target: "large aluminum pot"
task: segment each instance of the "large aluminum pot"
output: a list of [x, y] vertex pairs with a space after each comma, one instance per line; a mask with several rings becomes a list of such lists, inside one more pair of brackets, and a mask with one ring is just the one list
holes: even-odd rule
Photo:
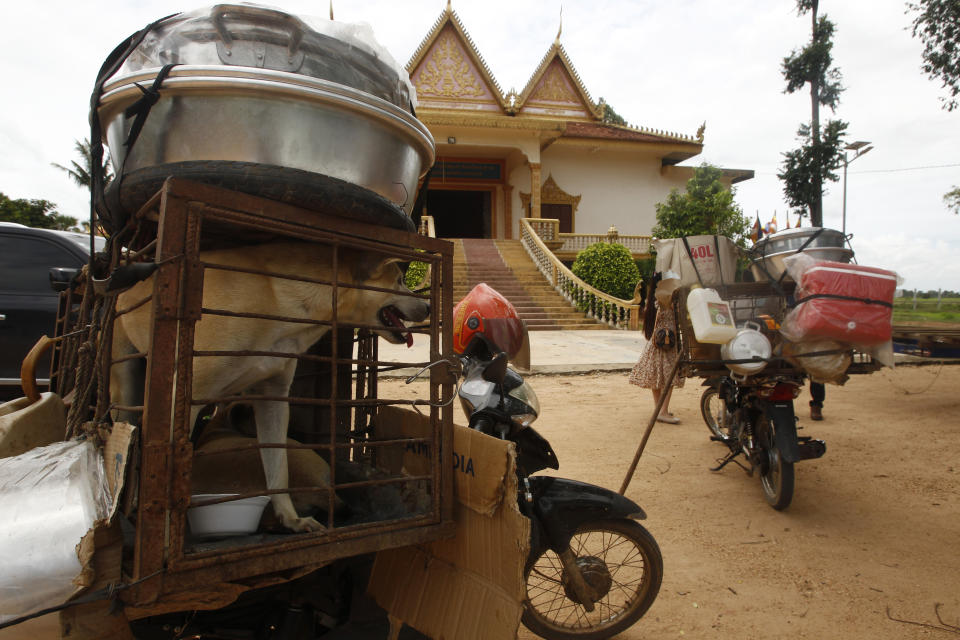
[[[98, 113], [121, 190], [115, 198], [127, 212], [144, 202], [168, 175], [192, 178], [306, 206], [352, 209], [356, 200], [367, 200], [374, 208], [380, 204], [410, 214], [419, 180], [433, 164], [435, 149], [431, 133], [412, 113], [415, 94], [405, 71], [360, 28], [331, 21], [312, 27], [302, 20], [279, 11], [246, 5], [221, 5], [162, 21], [104, 86]], [[126, 142], [136, 115], [126, 111], [143, 96], [141, 88], [152, 85], [163, 65], [176, 63], [160, 86], [158, 101], [152, 106], [136, 141], [128, 150]]]
[[778, 280], [785, 270], [783, 259], [801, 250], [815, 259], [846, 263], [850, 262], [855, 253], [846, 244], [846, 237], [841, 231], [818, 227], [799, 227], [778, 232], [765, 237], [755, 244], [751, 253], [755, 261], [751, 268], [754, 276], [758, 281], [766, 281], [769, 275]]
[[760, 372], [767, 367], [767, 359], [771, 358], [772, 348], [769, 338], [760, 331], [760, 326], [752, 322], [746, 322], [744, 328], [740, 329], [734, 337], [721, 346], [721, 356], [723, 360], [742, 360], [759, 358], [752, 362], [733, 362], [725, 363], [728, 369], [734, 374], [741, 377], [746, 377]]

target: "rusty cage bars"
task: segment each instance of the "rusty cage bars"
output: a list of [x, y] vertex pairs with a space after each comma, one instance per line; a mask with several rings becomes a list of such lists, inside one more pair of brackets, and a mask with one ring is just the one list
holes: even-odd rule
[[[111, 410], [143, 412], [125, 488], [128, 515], [135, 521], [135, 543], [124, 564], [124, 581], [140, 583], [123, 593], [130, 619], [170, 608], [161, 604], [166, 595], [208, 589], [214, 584], [319, 567], [335, 559], [437, 539], [452, 533], [452, 441], [452, 397], [456, 375], [440, 366], [430, 368], [430, 401], [378, 398], [377, 375], [388, 368], [423, 367], [451, 353], [450, 316], [452, 309], [452, 246], [449, 242], [304, 209], [185, 180], [172, 179], [137, 213], [128, 229], [136, 229], [124, 253], [115, 249], [109, 268], [116, 268], [125, 256], [156, 263], [152, 296], [115, 310], [117, 293], [87, 293], [79, 306], [76, 291], [65, 292], [59, 325], [61, 336], [79, 330], [97, 314], [108, 319], [99, 332], [100, 343], [110, 343], [113, 313], [120, 316], [148, 303], [152, 306], [152, 333], [149, 351], [127, 357], [147, 357], [143, 406], [111, 407], [105, 388], [110, 366], [124, 359], [96, 358], [97, 398], [88, 415], [103, 427]], [[326, 454], [331, 475], [325, 531], [299, 534], [265, 534], [223, 542], [198, 542], [187, 537], [187, 511], [191, 504], [191, 471], [195, 454], [189, 422], [192, 406], [254, 400], [290, 403], [326, 426], [328, 433], [313, 432], [316, 441], [290, 446]], [[336, 297], [348, 289], [385, 291], [376, 287], [343, 281], [338, 274], [340, 256], [349, 251], [366, 251], [407, 262], [415, 260], [431, 265], [429, 294], [401, 294], [430, 299], [429, 323], [410, 330], [430, 339], [429, 362], [387, 363], [379, 361], [375, 331], [383, 325], [338, 325]], [[209, 269], [234, 270], [266, 277], [287, 279], [331, 288], [332, 312], [329, 322], [204, 307], [203, 276]], [[326, 352], [311, 350], [306, 354], [255, 351], [226, 352], [194, 349], [195, 326], [203, 317], [233, 315], [261, 322], [305, 323], [328, 326]], [[297, 358], [298, 376], [287, 397], [245, 396], [194, 398], [192, 388], [193, 358]], [[204, 262], [202, 251], [220, 246], [234, 246], [280, 240], [303, 241], [327, 247], [332, 258], [330, 281]], [[334, 514], [335, 494], [391, 486], [408, 488], [425, 486], [429, 508], [354, 522]], [[424, 404], [430, 428], [427, 436], [377, 438], [377, 413], [380, 406]], [[431, 457], [428, 474], [407, 476], [384, 473], [376, 467], [379, 451], [426, 444]], [[73, 372], [83, 338], [68, 338], [54, 354], [60, 367], [53, 381], [58, 392], [81, 398], [82, 376]], [[337, 479], [343, 463], [359, 463], [371, 472], [368, 477]], [[328, 389], [326, 397], [304, 393], [303, 380]], [[274, 446], [256, 443], [222, 451], [215, 455]], [[276, 490], [244, 495], [298, 492]]]

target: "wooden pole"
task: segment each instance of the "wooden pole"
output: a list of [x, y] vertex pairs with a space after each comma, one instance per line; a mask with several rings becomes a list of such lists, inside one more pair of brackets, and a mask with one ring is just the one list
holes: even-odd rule
[[654, 411], [650, 419], [632, 462], [620, 488], [619, 493], [623, 496], [633, 476], [641, 456], [644, 450], [650, 435], [668, 395], [667, 391], [671, 388], [680, 366], [681, 358], [678, 357], [668, 376], [666, 384], [662, 390]]

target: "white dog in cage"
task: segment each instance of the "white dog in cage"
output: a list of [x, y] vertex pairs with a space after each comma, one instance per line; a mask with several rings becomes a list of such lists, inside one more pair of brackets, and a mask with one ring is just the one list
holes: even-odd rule
[[[405, 322], [422, 322], [429, 316], [430, 306], [425, 300], [407, 295], [398, 259], [367, 251], [341, 249], [338, 253], [336, 313], [334, 318], [333, 258], [331, 246], [316, 243], [286, 242], [202, 252], [199, 259], [205, 265], [202, 300], [203, 309], [225, 311], [233, 315], [204, 314], [196, 324], [193, 350], [198, 351], [229, 352], [271, 352], [279, 355], [202, 355], [193, 358], [192, 403], [189, 424], [191, 429], [203, 405], [195, 402], [210, 401], [241, 395], [287, 398], [298, 360], [288, 354], [303, 354], [331, 328], [326, 324], [311, 324], [302, 320], [332, 322], [347, 327], [362, 325], [378, 327], [377, 333], [394, 343], [413, 341]], [[114, 327], [113, 358], [149, 351], [152, 332], [152, 305], [146, 304], [119, 316]], [[251, 399], [260, 444], [285, 444], [290, 405], [284, 400]], [[144, 385], [142, 361], [125, 360], [111, 368], [111, 402], [122, 407], [142, 404]], [[287, 449], [265, 448], [260, 451], [268, 489], [288, 489]], [[311, 517], [299, 517], [287, 493], [271, 495], [274, 511], [284, 526], [296, 532], [320, 530], [325, 527]], [[129, 309], [153, 293], [153, 277], [119, 295], [117, 310]], [[130, 421], [129, 412], [116, 418]], [[264, 274], [282, 274], [288, 277], [273, 277]]]

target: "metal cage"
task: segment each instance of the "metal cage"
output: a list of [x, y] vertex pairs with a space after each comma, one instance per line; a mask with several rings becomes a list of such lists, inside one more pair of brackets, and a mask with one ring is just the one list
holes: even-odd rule
[[[172, 178], [132, 219], [114, 248], [109, 267], [113, 279], [136, 263], [153, 273], [151, 294], [131, 302], [117, 283], [86, 281], [82, 305], [70, 291], [59, 331], [77, 336], [63, 341], [57, 354], [56, 390], [75, 399], [67, 423], [72, 432], [103, 433], [120, 414], [140, 424], [128, 467], [122, 516], [132, 527], [132, 539], [124, 546], [124, 580], [137, 585], [123, 593], [129, 619], [173, 609], [164, 600], [183, 602], [188, 593], [264, 575], [293, 575], [339, 558], [438, 539], [452, 533], [452, 397], [456, 378], [449, 331], [452, 306], [452, 244], [443, 241]], [[419, 292], [389, 290], [391, 295], [408, 296], [430, 303], [429, 320], [409, 330], [430, 344], [428, 361], [396, 363], [379, 360], [377, 332], [386, 330], [381, 323], [347, 321], [339, 303], [351, 297], [387, 292], [383, 287], [348, 277], [348, 258], [359, 253], [389, 262], [426, 262], [430, 268], [429, 288]], [[321, 456], [329, 470], [329, 485], [246, 491], [202, 502], [193, 499], [192, 472], [216, 456], [239, 456], [277, 447]], [[305, 533], [272, 530], [214, 540], [195, 537], [187, 523], [190, 507], [277, 493], [322, 497], [317, 519], [324, 529]], [[329, 319], [314, 319], [208, 306], [203, 285], [215, 270], [219, 279], [236, 278], [239, 289], [251, 277], [315, 288], [332, 306]], [[207, 452], [198, 442], [189, 416], [218, 408], [257, 403], [284, 403], [290, 414], [287, 444], [262, 444], [254, 441]], [[209, 349], [195, 343], [199, 323], [214, 317], [238, 319], [256, 326], [272, 323], [325, 329], [324, 337], [305, 352]], [[245, 366], [250, 360], [296, 362], [294, 380], [287, 395], [256, 389], [205, 398], [194, 387], [194, 375], [203, 360]], [[329, 256], [329, 277], [316, 278], [295, 267], [284, 273], [256, 265], [242, 268], [210, 259], [216, 249], [250, 250], [271, 243], [306, 243]], [[389, 369], [423, 368], [438, 361], [449, 365], [429, 367], [430, 398], [381, 398], [378, 393], [378, 376]], [[150, 312], [149, 348], [131, 354], [110, 354], [114, 324], [126, 314]], [[146, 368], [142, 404], [120, 404], [110, 395], [110, 369], [134, 361]], [[392, 405], [418, 407], [419, 428], [410, 433], [384, 423]], [[386, 462], [407, 448], [426, 453], [430, 463], [413, 473]], [[257, 472], [249, 468], [236, 468], [237, 473]]]

